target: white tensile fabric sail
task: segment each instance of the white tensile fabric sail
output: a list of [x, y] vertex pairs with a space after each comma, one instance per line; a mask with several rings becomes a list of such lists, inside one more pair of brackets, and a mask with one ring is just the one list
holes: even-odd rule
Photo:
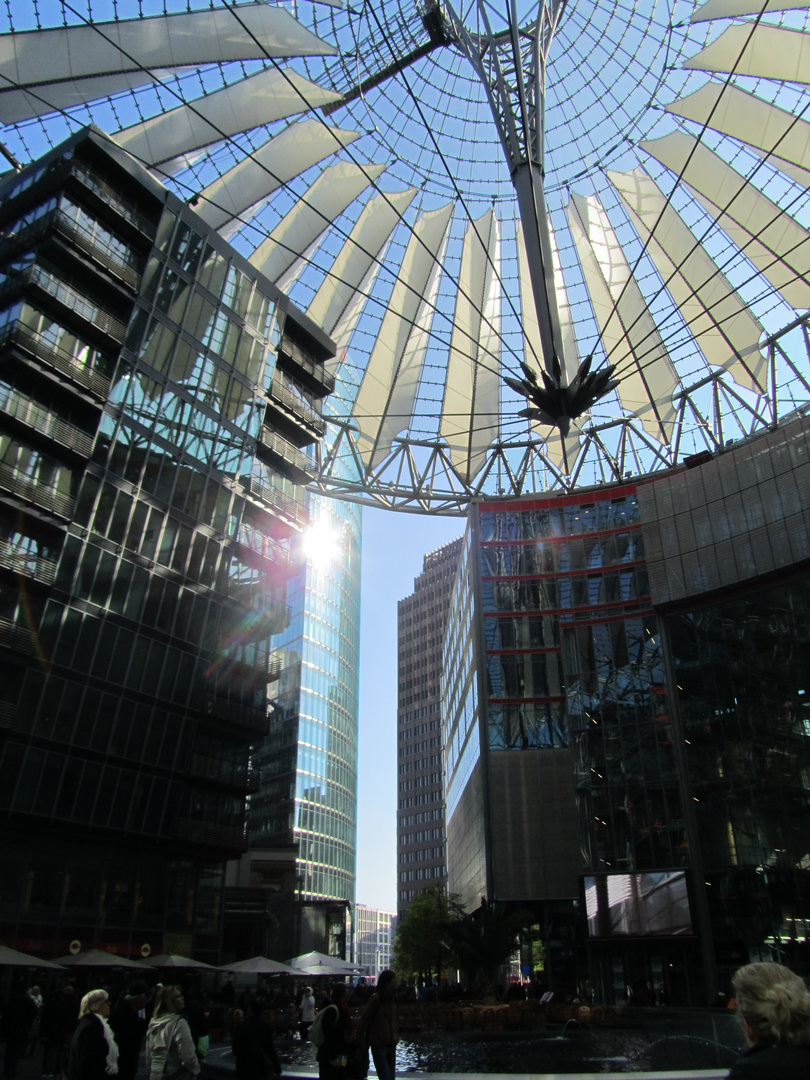
[[690, 20], [693, 23], [715, 19], [736, 17], [741, 16], [766, 14], [771, 12], [792, 10], [810, 7], [810, 0], [709, 0], [695, 11]]
[[448, 445], [451, 458], [461, 474], [469, 480], [476, 475], [486, 455], [487, 449], [499, 432], [500, 351], [500, 226], [494, 210], [490, 210], [467, 226], [464, 239], [439, 432]]
[[440, 260], [453, 210], [453, 203], [423, 214], [416, 221], [351, 414], [360, 431], [360, 453], [370, 466], [389, 450], [393, 437], [409, 425], [440, 279]]
[[46, 29], [0, 36], [0, 121], [9, 124], [131, 90], [186, 68], [201, 64], [310, 55], [332, 55], [337, 51], [297, 22], [286, 10], [261, 4], [237, 6], [234, 12], [222, 9]]
[[810, 234], [716, 154], [685, 132], [675, 132], [660, 139], [642, 142], [640, 147], [684, 180], [719, 225], [769, 281], [793, 307], [800, 310], [810, 307]]
[[227, 237], [244, 223], [242, 218], [258, 206], [275, 190], [313, 165], [358, 139], [358, 133], [325, 126], [321, 121], [307, 120], [289, 126], [280, 134], [268, 140], [249, 157], [244, 159], [203, 190], [197, 210], [201, 217]]
[[727, 369], [739, 384], [761, 393], [766, 389], [768, 369], [767, 360], [759, 351], [759, 342], [764, 331], [717, 265], [648, 174], [640, 168], [625, 174], [608, 172], [608, 177], [621, 196], [631, 220], [704, 356], [711, 365]]
[[336, 345], [336, 360], [331, 362], [335, 366], [346, 349], [379, 268], [381, 255], [393, 231], [415, 196], [417, 189], [411, 188], [393, 195], [376, 194], [364, 207], [349, 236], [338, 253], [306, 313], [331, 336]]
[[736, 138], [764, 152], [775, 165], [781, 168], [785, 162], [810, 170], [810, 123], [752, 94], [731, 85], [709, 82], [694, 93], [667, 105], [667, 111]]
[[0, 36], [0, 85], [24, 86], [42, 82], [44, 72], [50, 81], [135, 70], [199, 65], [204, 63], [303, 55], [334, 55], [336, 50], [297, 22], [286, 10], [264, 4], [250, 4], [224, 9], [139, 18], [22, 32]]
[[301, 198], [250, 257], [251, 263], [285, 292], [290, 283], [288, 272], [301, 262], [304, 253], [365, 189], [379, 177], [385, 169], [384, 165], [363, 166], [341, 161], [325, 169]]
[[[527, 364], [538, 372], [543, 365], [542, 349], [522, 228], [520, 221], [516, 219], [516, 235], [521, 306], [521, 319], [524, 336], [524, 354]], [[569, 383], [579, 365], [578, 348], [574, 331], [573, 319], [560, 263], [558, 248], [554, 232], [550, 228], [550, 234], [557, 308], [562, 333], [563, 365]], [[568, 436], [562, 441], [558, 432], [539, 425], [533, 421], [530, 426], [535, 434], [546, 438], [545, 455], [557, 465], [572, 462], [578, 452], [580, 439], [576, 431], [577, 425], [573, 424]]]
[[684, 61], [684, 68], [718, 72], [733, 73], [737, 76], [752, 76], [810, 84], [810, 34], [751, 22], [742, 24], [732, 24], [713, 42], [691, 59]]
[[[339, 95], [324, 90], [294, 72], [267, 68], [222, 89], [117, 132], [114, 139], [140, 161], [149, 165], [176, 162], [178, 167], [184, 163], [183, 156], [227, 137], [339, 100]], [[176, 169], [170, 164], [163, 164], [162, 172], [171, 173]]]
[[663, 341], [603, 207], [597, 198], [571, 194], [568, 206], [569, 222], [608, 362], [617, 366], [617, 376], [620, 380], [617, 393], [624, 408], [638, 416], [647, 432], [661, 442], [669, 443], [674, 417], [673, 395], [678, 387], [678, 378]]

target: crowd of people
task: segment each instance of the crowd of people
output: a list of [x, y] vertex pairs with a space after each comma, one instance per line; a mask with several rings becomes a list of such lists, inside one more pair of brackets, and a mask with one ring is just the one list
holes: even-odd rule
[[[136, 979], [113, 999], [107, 989], [92, 989], [79, 1000], [74, 985], [68, 982], [43, 999], [39, 986], [15, 985], [0, 1014], [0, 1037], [5, 1041], [4, 1080], [16, 1080], [21, 1062], [42, 1042], [42, 1080], [135, 1080], [144, 1046], [147, 1080], [193, 1080], [200, 1075], [208, 1047], [206, 1001], [200, 993], [187, 998], [181, 986], [159, 984], [152, 990]], [[303, 989], [296, 1004], [284, 989], [271, 1000], [262, 992], [245, 991], [237, 1001], [232, 979], [222, 988], [219, 1002], [231, 1017], [230, 1040], [237, 1080], [274, 1080], [282, 1074], [276, 1043], [281, 1016], [281, 1035], [291, 1039], [295, 1029], [303, 1042], [311, 1039], [316, 1051], [320, 1080], [366, 1080], [372, 1060], [379, 1080], [394, 1080], [399, 1027], [397, 983], [393, 970], [382, 971], [375, 989], [358, 1018], [351, 1018], [345, 983], [338, 983], [317, 1002], [311, 986]], [[728, 1080], [804, 1080], [810, 1077], [810, 991], [803, 979], [779, 963], [754, 963], [738, 969], [731, 984], [747, 1048], [729, 1072]]]

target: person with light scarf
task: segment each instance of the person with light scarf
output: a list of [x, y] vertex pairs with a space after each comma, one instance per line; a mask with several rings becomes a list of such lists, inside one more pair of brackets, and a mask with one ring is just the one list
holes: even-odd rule
[[79, 1023], [72, 1037], [70, 1044], [67, 1075], [69, 1080], [105, 1080], [118, 1074], [118, 1048], [108, 1022], [110, 1002], [107, 992], [102, 989], [89, 991], [82, 999], [79, 1014]]

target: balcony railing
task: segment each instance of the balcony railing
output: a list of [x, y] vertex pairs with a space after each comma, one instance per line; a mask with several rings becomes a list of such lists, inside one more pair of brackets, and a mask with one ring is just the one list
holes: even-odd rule
[[223, 698], [213, 694], [205, 694], [204, 699], [204, 711], [207, 715], [216, 717], [230, 722], [259, 735], [266, 735], [269, 730], [269, 721], [265, 709], [238, 705], [228, 698]]
[[91, 456], [94, 439], [76, 426], [62, 420], [38, 406], [16, 391], [6, 392], [0, 387], [0, 409], [8, 416], [12, 417], [56, 442], [73, 450], [87, 458]]
[[75, 500], [52, 487], [41, 483], [18, 470], [7, 465], [0, 463], [0, 486], [13, 493], [22, 497], [36, 505], [56, 514], [64, 519], [70, 519], [73, 515]]
[[292, 571], [296, 566], [289, 548], [278, 541], [254, 528], [247, 528], [241, 524], [234, 539], [238, 544], [271, 562], [282, 571]]
[[75, 245], [125, 283], [135, 292], [139, 288], [142, 272], [140, 265], [134, 260], [128, 260], [110, 246], [88, 232], [62, 212], [57, 211], [53, 222], [57, 231], [71, 240]]
[[290, 499], [279, 492], [273, 487], [264, 483], [255, 477], [251, 477], [248, 485], [250, 493], [262, 501], [265, 505], [273, 508], [290, 520], [305, 526], [309, 520], [309, 513], [302, 504]]
[[297, 342], [291, 340], [283, 336], [279, 345], [279, 352], [290, 358], [302, 369], [311, 375], [328, 393], [333, 393], [335, 386], [335, 376], [325, 368], [324, 364], [315, 360], [312, 354]]
[[285, 439], [279, 434], [263, 426], [260, 432], [260, 445], [273, 453], [280, 459], [299, 472], [308, 480], [314, 476], [315, 466], [306, 453]]
[[142, 213], [126, 203], [118, 192], [104, 181], [91, 173], [79, 162], [75, 162], [71, 169], [71, 175], [81, 182], [88, 189], [100, 196], [106, 206], [110, 208], [122, 218], [135, 227], [138, 231], [151, 238], [156, 235], [156, 225]]
[[326, 427], [323, 418], [306, 402], [279, 378], [273, 378], [269, 393], [271, 400], [281, 405], [287, 410], [310, 427], [321, 436], [325, 433]]
[[177, 838], [192, 843], [237, 851], [245, 849], [246, 843], [243, 829], [235, 826], [227, 826], [184, 818], [179, 818], [177, 824]]
[[86, 296], [49, 273], [41, 267], [34, 265], [27, 274], [21, 275], [23, 279], [27, 278], [54, 300], [66, 307], [121, 345], [126, 335], [126, 325], [110, 312], [102, 308], [90, 300]]
[[18, 547], [5, 540], [0, 540], [0, 566], [49, 585], [55, 580], [56, 568], [56, 561]]
[[8, 648], [17, 653], [28, 655], [33, 655], [36, 650], [36, 645], [28, 628], [6, 619], [0, 619], [0, 645]]
[[77, 361], [73, 354], [46, 339], [40, 334], [33, 332], [18, 321], [5, 326], [0, 334], [0, 348], [13, 342], [29, 352], [42, 362], [65, 376], [71, 381], [89, 390], [99, 398], [107, 398], [111, 387], [111, 380], [100, 373]]

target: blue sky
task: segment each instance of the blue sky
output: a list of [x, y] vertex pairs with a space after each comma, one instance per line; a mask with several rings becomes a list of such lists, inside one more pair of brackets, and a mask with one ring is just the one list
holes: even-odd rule
[[397, 601], [412, 593], [414, 580], [422, 571], [423, 555], [463, 534], [465, 519], [422, 516], [364, 508], [363, 515], [359, 720], [358, 838], [356, 902], [389, 911], [396, 911], [397, 693]]

